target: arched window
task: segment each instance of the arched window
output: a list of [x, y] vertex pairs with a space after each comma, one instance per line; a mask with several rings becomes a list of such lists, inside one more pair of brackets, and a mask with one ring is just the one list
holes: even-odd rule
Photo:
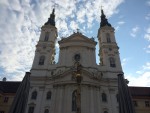
[[102, 93], [102, 100], [103, 102], [107, 102], [107, 95], [104, 93]]
[[72, 111], [76, 111], [77, 109], [76, 99], [77, 97], [77, 90], [75, 90], [74, 92], [73, 90], [72, 97]]
[[30, 106], [28, 110], [28, 113], [34, 113], [34, 107], [32, 106]]
[[110, 57], [109, 61], [110, 59], [110, 67], [116, 67], [115, 60], [113, 57]]
[[111, 43], [110, 35], [111, 34], [107, 33], [106, 34], [107, 43]]
[[51, 91], [48, 91], [47, 94], [46, 99], [49, 99], [47, 100], [51, 99]]
[[104, 113], [109, 113], [106, 111], [104, 111]]
[[47, 109], [45, 109], [44, 113], [49, 113], [49, 110]]
[[44, 65], [45, 57], [46, 56], [41, 56], [39, 60], [39, 65]]
[[45, 33], [45, 37], [44, 41], [48, 41], [49, 37], [49, 32], [47, 32]]
[[33, 91], [35, 92], [32, 92], [31, 99], [32, 99], [36, 100], [37, 96], [37, 91]]

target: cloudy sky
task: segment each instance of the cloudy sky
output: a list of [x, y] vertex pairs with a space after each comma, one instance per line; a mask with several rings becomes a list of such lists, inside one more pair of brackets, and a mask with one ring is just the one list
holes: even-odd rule
[[[103, 10], [112, 26], [116, 29], [115, 34], [117, 42], [120, 48], [120, 55], [125, 77], [130, 81], [129, 85], [136, 86], [150, 86], [150, 0], [86, 0], [0, 0], [0, 79], [5, 77], [9, 80], [18, 81], [22, 79], [26, 71], [30, 71], [32, 63], [34, 57], [35, 47], [39, 38], [41, 27], [47, 20], [54, 6], [56, 10], [56, 26], [58, 29], [59, 34], [58, 41], [63, 37], [68, 36], [79, 28], [82, 33], [90, 38], [93, 37], [97, 40], [97, 31], [99, 27], [101, 11], [100, 13], [100, 6], [103, 6]], [[99, 63], [98, 52], [98, 46], [96, 52], [97, 63]], [[57, 49], [57, 57], [58, 55], [58, 45], [56, 45]]]

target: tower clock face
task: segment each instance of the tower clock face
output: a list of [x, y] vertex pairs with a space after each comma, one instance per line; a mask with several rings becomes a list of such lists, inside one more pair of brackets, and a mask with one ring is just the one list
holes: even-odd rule
[[80, 59], [80, 54], [75, 54], [74, 58], [76, 60], [74, 61], [79, 61]]

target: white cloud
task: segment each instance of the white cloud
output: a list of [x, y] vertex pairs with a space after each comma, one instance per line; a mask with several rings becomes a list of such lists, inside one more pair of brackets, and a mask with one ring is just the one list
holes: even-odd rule
[[85, 19], [86, 11], [82, 6], [77, 12], [76, 16], [77, 14], [77, 21], [81, 23], [85, 22]]
[[143, 48], [146, 53], [150, 53], [150, 45], [146, 46], [148, 47]]
[[[149, 26], [146, 30], [146, 32], [144, 36], [144, 38], [148, 41], [150, 41], [150, 28]], [[145, 48], [143, 49], [147, 52], [145, 53], [150, 53], [150, 44]]]
[[147, 5], [149, 5], [150, 7], [150, 1], [147, 1]]
[[[117, 22], [117, 27], [116, 25], [115, 29], [117, 32], [121, 27], [124, 23], [125, 25], [125, 21], [121, 21], [123, 20]], [[121, 19], [124, 17], [119, 17]]]
[[146, 50], [146, 53], [150, 53], [150, 50]]
[[150, 53], [150, 45], [148, 45], [147, 50], [147, 51], [145, 52]]
[[147, 20], [149, 20], [150, 18], [150, 13], [146, 15], [145, 18]]
[[149, 41], [150, 41], [150, 34], [145, 34], [144, 37], [146, 39]]
[[146, 64], [142, 66], [142, 69], [137, 71], [136, 74], [139, 74], [135, 76], [136, 75], [130, 74], [126, 75], [126, 77], [129, 81], [129, 85], [134, 86], [149, 86], [150, 88], [150, 62], [147, 62]]
[[8, 5], [8, 3], [9, 5], [8, 0], [1, 0], [0, 3], [0, 5]]
[[137, 74], [142, 74], [144, 72], [140, 70], [141, 71], [136, 71]]
[[137, 26], [132, 29], [133, 32], [137, 32], [139, 29], [139, 27]]
[[76, 30], [78, 28], [78, 24], [74, 21], [71, 21], [70, 23], [70, 27], [72, 30]]
[[120, 26], [116, 26], [115, 29], [117, 32], [120, 28]]
[[123, 58], [121, 62], [122, 66], [125, 66], [129, 59], [127, 58]]
[[150, 27], [148, 27], [144, 36], [144, 38], [148, 40], [149, 42], [150, 40]]
[[119, 21], [118, 24], [121, 25], [125, 24], [125, 22], [123, 21]]
[[150, 26], [147, 30], [147, 33], [150, 34]]
[[132, 30], [130, 34], [132, 37], [136, 37], [136, 36], [140, 29], [138, 26], [134, 26], [136, 27], [132, 28]]
[[127, 75], [126, 77], [129, 81], [129, 85], [132, 86], [149, 86], [150, 88], [150, 72], [144, 72], [143, 74], [139, 76]]
[[147, 62], [146, 65], [143, 66], [143, 70], [150, 70], [150, 62]]
[[[25, 72], [30, 70], [33, 60], [35, 50], [35, 46], [39, 38], [40, 32], [40, 27], [46, 22], [49, 17], [49, 15], [51, 12], [54, 4], [53, 0], [46, 0], [42, 1], [32, 0], [34, 1], [24, 0], [20, 1], [16, 0], [1, 0], [0, 3], [0, 14], [4, 16], [0, 16], [0, 32], [1, 36], [0, 43], [0, 71], [0, 77], [1, 79], [3, 75], [4, 76], [8, 77], [8, 80], [20, 80], [24, 76]], [[107, 16], [107, 17], [111, 17], [114, 13], [118, 13], [117, 7], [124, 1], [122, 0], [110, 0], [109, 2], [105, 0], [86, 1], [68, 0], [57, 0], [56, 2], [55, 0], [56, 8], [56, 26], [58, 30], [60, 37], [65, 36], [67, 36], [72, 33], [75, 28], [81, 26], [82, 22], [87, 24], [87, 26], [83, 26], [83, 28], [80, 28], [83, 32], [88, 30], [86, 29], [91, 28], [93, 22], [96, 21], [100, 21], [100, 10], [99, 5], [103, 4], [105, 7], [104, 6], [104, 11]], [[81, 5], [80, 2], [84, 2]], [[55, 46], [58, 47], [58, 44]], [[70, 29], [67, 28], [72, 28]]]

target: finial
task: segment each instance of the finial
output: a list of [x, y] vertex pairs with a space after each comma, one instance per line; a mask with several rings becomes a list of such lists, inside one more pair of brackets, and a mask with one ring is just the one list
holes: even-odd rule
[[101, 7], [101, 15], [104, 15], [103, 8], [102, 4]]
[[50, 18], [48, 18], [48, 21], [44, 24], [46, 25], [51, 24], [49, 25], [55, 26], [55, 13], [54, 15], [55, 11], [55, 8], [53, 8], [53, 10], [51, 14], [50, 13]]
[[54, 4], [52, 6], [53, 9], [55, 9], [55, 3], [56, 5], [55, 1]]
[[101, 11], [103, 7], [101, 4]]
[[77, 33], [79, 33], [79, 29], [77, 27]]
[[55, 8], [54, 7], [52, 13], [54, 16], [55, 10]]
[[101, 20], [100, 27], [106, 26], [106, 25], [111, 27], [111, 24], [108, 22], [106, 17], [103, 11], [102, 6], [101, 7]]
[[54, 2], [54, 5], [53, 3], [52, 7], [54, 11], [56, 7], [57, 6], [59, 5]]

